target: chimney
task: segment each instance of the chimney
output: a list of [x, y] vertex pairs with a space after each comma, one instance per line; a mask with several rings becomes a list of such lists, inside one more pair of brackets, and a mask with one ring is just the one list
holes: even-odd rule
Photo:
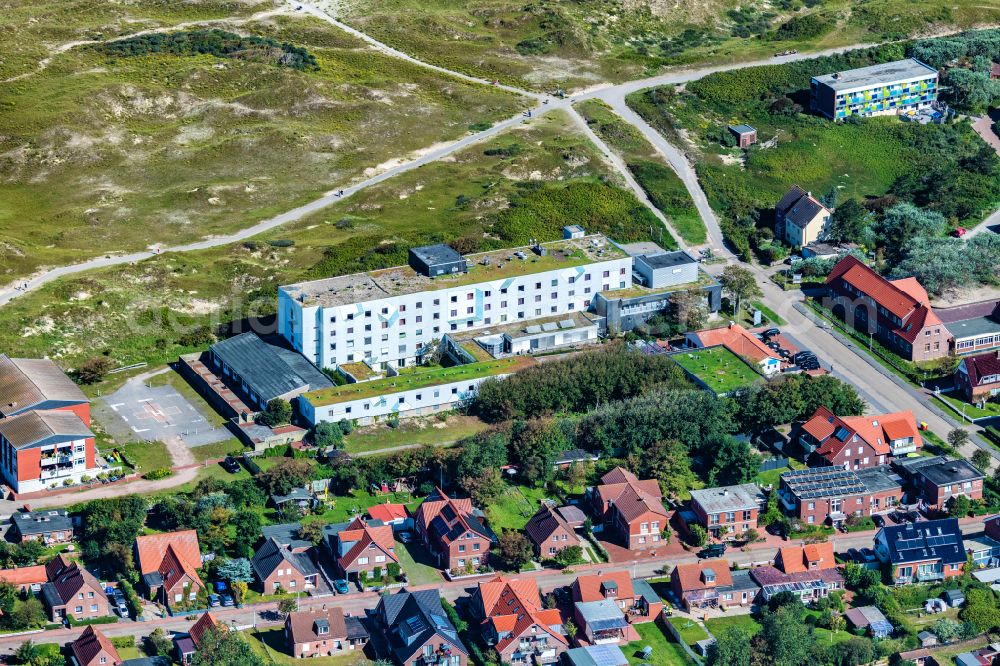
[[729, 492], [728, 488], [724, 489], [723, 490], [723, 496], [728, 496]]

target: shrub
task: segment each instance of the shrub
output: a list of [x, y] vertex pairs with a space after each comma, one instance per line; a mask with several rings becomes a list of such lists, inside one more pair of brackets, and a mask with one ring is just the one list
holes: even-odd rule
[[281, 43], [271, 38], [255, 36], [242, 36], [218, 29], [181, 31], [166, 33], [150, 33], [110, 42], [94, 47], [108, 55], [118, 57], [135, 57], [150, 54], [191, 55], [210, 54], [219, 57], [248, 60], [261, 60], [280, 67], [317, 71], [319, 67], [314, 56], [305, 49], [288, 43]]
[[150, 471], [145, 474], [143, 478], [150, 480], [158, 480], [170, 477], [174, 472], [169, 468], [159, 468]]

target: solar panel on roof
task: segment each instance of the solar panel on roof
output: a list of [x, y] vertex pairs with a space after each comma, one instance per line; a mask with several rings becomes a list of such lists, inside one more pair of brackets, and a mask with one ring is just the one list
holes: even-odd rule
[[540, 326], [536, 325], [531, 325], [525, 328], [525, 332], [529, 334], [536, 334], [542, 332]]
[[575, 322], [572, 320], [561, 320], [558, 324], [561, 329], [567, 329], [575, 327]]
[[548, 332], [556, 331], [558, 327], [556, 323], [552, 322], [547, 322], [541, 325], [542, 331]]
[[445, 505], [442, 509], [441, 513], [444, 518], [449, 521], [456, 520], [457, 516], [454, 511], [450, 505]]

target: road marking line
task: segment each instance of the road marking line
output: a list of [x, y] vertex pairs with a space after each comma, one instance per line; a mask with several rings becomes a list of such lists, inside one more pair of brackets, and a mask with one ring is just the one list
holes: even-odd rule
[[110, 408], [116, 412], [118, 411], [118, 407], [124, 406], [127, 403], [115, 403], [108, 406], [112, 407]]
[[133, 426], [132, 425], [132, 430], [136, 433], [137, 433], [147, 432], [151, 430], [149, 428], [143, 429], [138, 429]]
[[147, 398], [145, 399], [140, 399], [136, 401], [140, 403], [146, 403], [151, 402], [155, 399], [151, 398]]

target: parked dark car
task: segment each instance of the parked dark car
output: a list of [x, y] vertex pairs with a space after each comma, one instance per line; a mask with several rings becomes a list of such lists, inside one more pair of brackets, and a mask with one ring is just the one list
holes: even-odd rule
[[233, 474], [237, 473], [240, 469], [240, 465], [236, 458], [231, 456], [227, 456], [222, 463], [223, 468], [228, 472]]
[[881, 515], [876, 514], [871, 517], [876, 526], [880, 527], [884, 527], [886, 523], [885, 518]]
[[799, 364], [802, 360], [809, 359], [817, 359], [816, 355], [812, 352], [807, 350], [797, 352], [793, 358], [795, 363]]
[[221, 594], [222, 605], [225, 607], [229, 607], [234, 606], [234, 599], [232, 595], [227, 592]]
[[221, 603], [221, 599], [219, 595], [213, 594], [209, 594], [208, 599], [209, 607], [218, 607]]
[[701, 559], [720, 557], [726, 553], [726, 544], [721, 543], [719, 544], [711, 544], [699, 552], [697, 556]]
[[863, 558], [859, 550], [855, 548], [850, 548], [847, 552], [847, 556], [851, 561], [859, 563], [863, 562]]
[[776, 328], [769, 328], [762, 332], [762, 334], [765, 338], [769, 338], [774, 337], [780, 335], [780, 330]]

